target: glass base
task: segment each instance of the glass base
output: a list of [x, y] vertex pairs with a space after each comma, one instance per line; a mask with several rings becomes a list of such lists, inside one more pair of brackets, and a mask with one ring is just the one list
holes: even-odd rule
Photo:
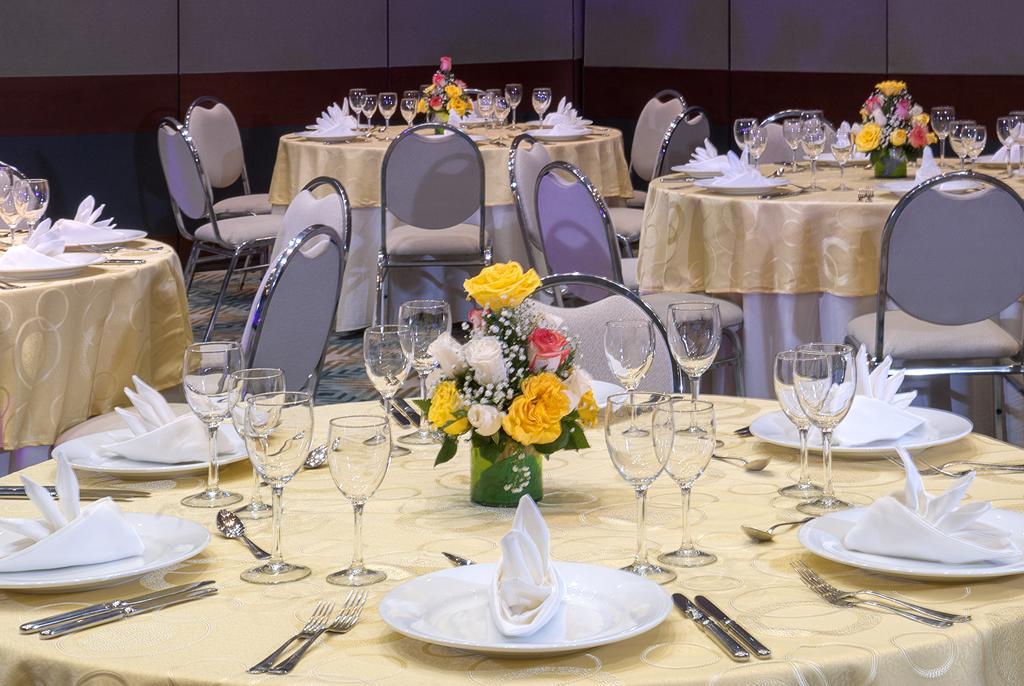
[[841, 183], [841, 184], [833, 189], [835, 191], [848, 191], [852, 190], [851, 188], [844, 183]]
[[214, 490], [207, 489], [199, 493], [188, 496], [181, 500], [181, 504], [188, 507], [203, 508], [219, 508], [239, 502], [243, 499], [242, 495], [235, 493], [218, 489]]
[[678, 567], [698, 567], [708, 565], [717, 561], [717, 557], [713, 554], [694, 548], [681, 548], [674, 551], [660, 555], [657, 559], [660, 563]]
[[822, 490], [819, 485], [808, 482], [806, 483], [795, 483], [778, 489], [778, 493], [784, 496], [793, 498], [806, 499], [818, 498], [822, 494]]
[[833, 512], [850, 508], [852, 505], [833, 496], [828, 497], [822, 497], [815, 500], [798, 504], [796, 508], [799, 512], [810, 515], [819, 516]]
[[421, 432], [419, 430], [400, 436], [397, 440], [401, 443], [411, 445], [435, 445], [443, 442], [443, 436], [440, 435], [440, 432], [428, 431]]
[[817, 184], [813, 184], [807, 187], [806, 186], [806, 191], [822, 191], [826, 190], [822, 187], [817, 185]]
[[370, 585], [386, 580], [387, 576], [384, 572], [368, 569], [364, 567], [352, 568], [351, 567], [331, 574], [326, 577], [327, 582], [334, 585], [350, 587], [356, 587]]
[[241, 519], [252, 520], [260, 520], [272, 517], [272, 506], [264, 502], [257, 503], [251, 502], [243, 507], [235, 510], [235, 514]]
[[393, 443], [390, 453], [391, 457], [405, 456], [411, 454], [412, 451], [402, 446]]
[[676, 574], [672, 571], [650, 563], [639, 563], [635, 562], [622, 568], [622, 571], [629, 572], [663, 585], [671, 582], [676, 579]]
[[311, 573], [311, 569], [305, 566], [282, 563], [269, 563], [247, 570], [240, 575], [241, 579], [249, 583], [270, 585], [294, 582], [308, 577]]
[[649, 431], [644, 429], [637, 426], [632, 426], [622, 431], [622, 435], [630, 437], [641, 437], [649, 435]]

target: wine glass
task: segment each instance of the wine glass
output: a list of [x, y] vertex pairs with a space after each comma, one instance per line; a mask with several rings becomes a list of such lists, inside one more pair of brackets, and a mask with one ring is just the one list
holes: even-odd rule
[[968, 129], [969, 133], [967, 139], [967, 151], [972, 167], [976, 169], [977, 158], [982, 154], [987, 142], [987, 125], [976, 124], [973, 128]]
[[801, 121], [796, 118], [783, 120], [783, 136], [787, 145], [791, 150], [792, 157], [791, 164], [791, 170], [795, 172], [799, 169], [797, 163], [797, 151], [801, 145], [802, 127]]
[[848, 134], [840, 133], [833, 139], [831, 146], [832, 153], [840, 169], [840, 185], [834, 190], [841, 191], [847, 191], [851, 190], [845, 183], [844, 173], [846, 164], [849, 162], [852, 156], [854, 147], [852, 133]]
[[326, 579], [328, 583], [341, 586], [362, 586], [377, 583], [387, 578], [384, 572], [366, 568], [363, 561], [362, 546], [362, 517], [365, 504], [382, 482], [390, 464], [392, 440], [389, 424], [385, 417], [365, 415], [331, 418], [329, 425], [328, 450], [327, 459], [331, 475], [339, 491], [352, 503], [354, 516], [353, 557], [349, 567], [329, 575]]
[[413, 98], [418, 100], [422, 96], [422, 92], [420, 90], [412, 89], [405, 89], [402, 96], [404, 98]]
[[853, 346], [842, 344], [813, 343], [798, 347], [794, 371], [794, 384], [799, 404], [813, 426], [821, 430], [824, 471], [824, 483], [822, 495], [816, 499], [798, 504], [797, 509], [803, 513], [816, 516], [851, 507], [835, 496], [832, 475], [831, 435], [834, 429], [847, 415], [852, 405], [856, 391], [857, 371]]
[[738, 149], [741, 153], [746, 152], [748, 161], [749, 161], [749, 141], [748, 137], [751, 130], [758, 126], [758, 120], [754, 118], [739, 118], [734, 121], [733, 134]]
[[692, 401], [696, 402], [699, 398], [700, 378], [716, 359], [721, 340], [721, 314], [717, 304], [701, 301], [689, 301], [669, 305], [669, 321], [674, 335], [669, 336], [670, 350], [676, 362], [689, 377]]
[[511, 109], [512, 118], [511, 123], [511, 128], [515, 129], [517, 122], [516, 110], [522, 99], [523, 89], [522, 84], [516, 83], [510, 83], [505, 85], [504, 93]]
[[486, 128], [490, 128], [490, 120], [495, 108], [495, 100], [494, 95], [486, 92], [479, 95], [477, 101], [477, 108], [481, 117], [486, 121]]
[[760, 159], [766, 148], [767, 144], [767, 128], [756, 125], [748, 130], [745, 142], [749, 151], [749, 154], [752, 159], [751, 163], [755, 170], [759, 170]]
[[[661, 555], [656, 560], [667, 565], [682, 567], [695, 567], [708, 565], [718, 560], [715, 555], [695, 547], [690, 533], [689, 516], [692, 487], [705, 470], [714, 452], [716, 441], [716, 424], [714, 406], [708, 402], [677, 398], [660, 405], [655, 409], [654, 430], [664, 432], [664, 436], [655, 438], [655, 446], [669, 454], [664, 469], [680, 488], [682, 499], [682, 535], [680, 548]], [[669, 415], [670, 419], [666, 420], [659, 415]]]
[[824, 152], [825, 141], [827, 136], [826, 129], [822, 120], [814, 117], [803, 120], [802, 129], [801, 146], [806, 157], [810, 158], [811, 182], [808, 189], [814, 191], [825, 190], [815, 184], [817, 158]]
[[273, 556], [265, 563], [241, 573], [242, 580], [256, 584], [277, 584], [297, 581], [311, 574], [310, 568], [285, 562], [281, 550], [283, 488], [302, 468], [310, 446], [314, 424], [312, 395], [305, 392], [275, 392], [253, 395], [246, 399], [245, 424], [245, 440], [250, 459], [260, 478], [271, 486], [273, 515]]
[[504, 95], [497, 95], [494, 101], [495, 122], [498, 127], [504, 127], [506, 123], [506, 120], [510, 112], [510, 103]]
[[[1015, 118], [1010, 116], [997, 117], [996, 124], [996, 131], [998, 139], [1002, 145], [1007, 150], [1006, 159], [1006, 174], [1007, 178], [1012, 178], [1013, 174], [1012, 169], [1012, 157], [1016, 131], [1017, 128]], [[2, 181], [0, 181], [0, 190], [2, 190]]]
[[964, 140], [968, 128], [975, 125], [975, 120], [955, 120], [950, 125], [949, 136], [950, 146], [960, 159], [960, 171], [965, 171], [966, 165], [967, 149]]
[[803, 499], [816, 498], [821, 494], [821, 487], [812, 483], [809, 476], [807, 438], [810, 425], [810, 421], [800, 405], [796, 395], [794, 375], [798, 353], [793, 349], [776, 354], [774, 365], [774, 385], [775, 393], [784, 414], [797, 428], [800, 442], [800, 470], [797, 483], [780, 488], [779, 493], [785, 496]]
[[22, 219], [27, 220], [29, 224], [28, 231], [33, 230], [38, 222], [45, 214], [49, 201], [50, 190], [47, 179], [16, 179], [13, 186], [14, 204]]
[[361, 116], [363, 100], [367, 92], [365, 88], [354, 88], [349, 90], [348, 100], [350, 108], [356, 117], [357, 121], [357, 129], [360, 128]]
[[[671, 440], [672, 430], [671, 423], [671, 413], [655, 413], [655, 409], [668, 401], [669, 397], [663, 394], [630, 392], [608, 396], [605, 408], [605, 432], [606, 444], [613, 464], [619, 473], [634, 489], [637, 505], [637, 547], [633, 562], [622, 569], [662, 584], [668, 583], [676, 579], [676, 573], [648, 561], [645, 528], [647, 491], [664, 468], [670, 452], [658, 443]], [[628, 430], [635, 423], [653, 428], [638, 436]]]
[[0, 165], [0, 220], [9, 230], [10, 242], [13, 246], [15, 230], [22, 219], [15, 203], [13, 190], [16, 177], [11, 168], [5, 165]]
[[1024, 111], [1011, 111], [1008, 116], [1014, 118], [1015, 124], [1015, 138], [1020, 152], [1018, 164], [1018, 172], [1024, 175]]
[[951, 106], [936, 106], [931, 109], [930, 120], [930, 124], [940, 143], [940, 156], [939, 165], [944, 167], [945, 153], [945, 143], [950, 134], [950, 125], [955, 119], [955, 109]]
[[[231, 395], [231, 417], [234, 425], [239, 434], [245, 436], [245, 403], [248, 398], [257, 395], [283, 392], [285, 388], [285, 378], [282, 370], [273, 368], [247, 368], [232, 372], [230, 381]], [[251, 500], [244, 508], [235, 512], [242, 518], [257, 520], [270, 516], [272, 507], [263, 501], [261, 490], [263, 482], [258, 473], [254, 468], [254, 482]]]
[[205, 490], [182, 499], [181, 503], [189, 507], [218, 508], [238, 502], [243, 499], [240, 494], [222, 490], [219, 485], [219, 462], [217, 444], [217, 436], [220, 425], [227, 419], [231, 411], [231, 374], [241, 368], [241, 352], [239, 344], [234, 342], [208, 342], [189, 345], [185, 350], [183, 364], [183, 390], [189, 407], [207, 428], [209, 457], [207, 484]]
[[[655, 352], [655, 339], [654, 326], [650, 320], [618, 320], [606, 322], [604, 336], [604, 346], [606, 358], [610, 371], [629, 392], [635, 391], [652, 366]], [[633, 423], [627, 430], [639, 435], [646, 435], [647, 431]]]
[[407, 127], [411, 126], [417, 114], [419, 98], [417, 97], [403, 97], [400, 106], [400, 112], [403, 119], [405, 120]]
[[368, 93], [364, 95], [362, 103], [362, 111], [366, 118], [366, 124], [368, 133], [372, 131], [372, 118], [377, 108], [378, 98], [377, 94], [370, 94]]
[[[412, 361], [419, 378], [421, 398], [427, 399], [427, 377], [435, 365], [435, 360], [428, 351], [429, 346], [442, 334], [450, 333], [451, 325], [450, 309], [446, 300], [412, 300], [402, 304], [399, 309], [399, 322], [404, 333], [401, 339], [401, 344], [407, 357]], [[398, 442], [415, 445], [427, 445], [441, 442], [439, 435], [431, 430], [425, 412], [420, 412], [420, 425], [416, 431], [399, 437]]]
[[532, 92], [531, 103], [534, 110], [538, 116], [538, 126], [542, 126], [544, 117], [551, 104], [552, 98], [552, 92], [550, 88], [545, 87], [534, 88]]
[[385, 120], [384, 126], [379, 131], [385, 132], [390, 125], [390, 119], [395, 113], [398, 106], [398, 97], [396, 92], [382, 92], [379, 96], [379, 107], [381, 114]]
[[[398, 325], [375, 325], [364, 330], [363, 345], [364, 361], [367, 375], [373, 385], [381, 395], [384, 402], [386, 418], [391, 416], [393, 399], [399, 388], [403, 385], [410, 370], [411, 362], [408, 353], [404, 350], [403, 340], [406, 335], [405, 327]], [[391, 450], [392, 455], [408, 455], [411, 450], [392, 443]], [[391, 442], [389, 432], [387, 441]]]

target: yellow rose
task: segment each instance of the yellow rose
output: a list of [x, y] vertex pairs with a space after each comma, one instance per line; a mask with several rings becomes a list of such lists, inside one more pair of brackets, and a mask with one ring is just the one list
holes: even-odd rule
[[579, 417], [582, 423], [586, 426], [596, 426], [599, 409], [592, 391], [587, 391], [581, 398], [577, 408]]
[[514, 440], [524, 445], [539, 445], [554, 442], [561, 433], [561, 420], [569, 411], [569, 401], [561, 381], [554, 373], [545, 372], [526, 379], [521, 386], [521, 394], [512, 400], [502, 424], [503, 429]]
[[532, 267], [524, 273], [519, 263], [513, 261], [495, 264], [482, 270], [477, 276], [463, 282], [469, 296], [482, 307], [495, 311], [505, 308], [514, 308], [520, 304], [540, 286], [540, 279]]
[[460, 117], [466, 114], [468, 108], [465, 101], [461, 98], [456, 98], [451, 100], [449, 105], [449, 109], [459, 115]]
[[461, 96], [462, 92], [461, 88], [454, 84], [450, 84], [445, 87], [445, 93], [448, 97], [452, 99], [458, 98]]
[[905, 129], [894, 129], [890, 135], [889, 141], [892, 146], [897, 147], [903, 146], [907, 141], [907, 133]]
[[874, 122], [863, 125], [855, 140], [858, 150], [862, 152], [869, 152], [874, 150], [880, 145], [882, 136], [882, 129]]
[[913, 123], [917, 125], [926, 126], [930, 123], [930, 117], [928, 113], [922, 113], [917, 115], [912, 118]]
[[861, 108], [859, 112], [861, 119], [862, 123], [867, 121], [869, 116], [869, 112], [865, 108]]
[[462, 400], [453, 381], [444, 381], [436, 385], [428, 414], [428, 419], [433, 426], [451, 436], [457, 436], [468, 430], [470, 425], [463, 411], [460, 416], [456, 416], [456, 412], [462, 409]]
[[889, 97], [893, 96], [901, 92], [906, 90], [906, 83], [901, 81], [889, 80], [876, 84], [876, 89], [880, 91], [884, 96]]
[[938, 140], [937, 136], [934, 132], [929, 132], [927, 135], [927, 142], [929, 145], [934, 144], [939, 141]]
[[417, 113], [427, 113], [427, 103], [424, 98], [420, 98], [417, 103]]

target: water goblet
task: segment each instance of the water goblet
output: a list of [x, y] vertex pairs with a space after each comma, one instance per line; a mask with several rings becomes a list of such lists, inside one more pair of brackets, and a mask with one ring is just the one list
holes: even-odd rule
[[784, 140], [791, 151], [791, 170], [794, 172], [798, 171], [797, 158], [797, 152], [801, 145], [802, 125], [800, 120], [796, 118], [783, 120], [783, 134]]
[[[283, 370], [272, 368], [247, 368], [232, 372], [230, 381], [231, 395], [230, 401], [232, 422], [240, 435], [244, 437], [246, 401], [249, 397], [257, 395], [283, 392], [286, 388]], [[242, 509], [235, 512], [242, 518], [256, 520], [271, 516], [272, 507], [264, 501], [261, 493], [263, 482], [258, 472], [254, 469], [254, 483], [250, 502]]]
[[490, 128], [490, 121], [495, 109], [495, 100], [494, 95], [486, 92], [480, 94], [477, 99], [477, 108], [481, 117], [483, 118], [486, 123], [486, 128]]
[[[446, 300], [412, 300], [402, 304], [399, 309], [399, 324], [404, 328], [401, 343], [406, 355], [411, 361], [418, 375], [420, 387], [420, 398], [427, 399], [427, 378], [436, 362], [428, 351], [429, 346], [442, 334], [450, 333], [451, 325], [450, 309]], [[438, 433], [431, 430], [425, 413], [420, 412], [420, 425], [416, 431], [399, 437], [398, 442], [414, 445], [425, 445], [438, 443], [442, 440]]]
[[971, 162], [972, 168], [976, 168], [977, 159], [983, 152], [987, 142], [987, 125], [976, 124], [973, 128], [967, 130], [970, 132], [967, 139], [968, 156]]
[[5, 165], [0, 165], [0, 221], [9, 229], [10, 245], [14, 243], [15, 230], [22, 218], [15, 203], [13, 190], [16, 177], [11, 168]]
[[803, 120], [801, 143], [804, 154], [810, 159], [811, 181], [808, 189], [814, 191], [825, 190], [816, 184], [817, 159], [824, 151], [827, 133], [823, 120], [813, 117]]
[[[367, 375], [373, 385], [381, 395], [384, 402], [386, 418], [392, 416], [392, 405], [394, 396], [404, 383], [411, 367], [411, 360], [403, 345], [403, 340], [406, 335], [405, 327], [398, 325], [375, 325], [364, 330], [363, 343], [364, 362]], [[388, 442], [392, 444], [390, 450], [393, 455], [407, 455], [412, 451], [401, 446], [391, 443], [389, 431]]]
[[845, 167], [852, 157], [854, 147], [852, 134], [843, 134], [841, 133], [836, 135], [831, 145], [831, 151], [840, 169], [840, 185], [834, 190], [841, 191], [847, 191], [851, 190], [845, 183], [844, 173]]
[[689, 301], [669, 305], [669, 323], [671, 330], [669, 337], [670, 349], [675, 361], [684, 371], [690, 380], [691, 396], [693, 402], [699, 400], [700, 379], [716, 358], [721, 341], [721, 314], [717, 304], [703, 301]]
[[357, 120], [357, 129], [360, 128], [361, 116], [363, 104], [363, 100], [367, 92], [365, 88], [354, 88], [349, 90], [348, 99], [350, 108]]
[[793, 349], [776, 354], [774, 365], [773, 376], [775, 393], [784, 414], [797, 428], [800, 442], [800, 470], [797, 482], [780, 488], [778, 492], [782, 495], [802, 499], [817, 498], [821, 493], [821, 488], [812, 482], [809, 475], [808, 460], [808, 436], [810, 421], [800, 405], [796, 395], [794, 375], [798, 353]]
[[379, 96], [379, 110], [386, 121], [379, 131], [385, 132], [390, 125], [390, 119], [395, 113], [398, 106], [398, 96], [396, 92], [382, 92]]
[[748, 138], [750, 131], [758, 126], [758, 120], [754, 118], [739, 118], [734, 121], [733, 133], [737, 148], [741, 153], [746, 152], [748, 161], [749, 161], [749, 143]]
[[408, 89], [403, 91], [402, 98], [413, 98], [418, 100], [422, 96], [422, 92], [420, 90], [412, 89]]
[[370, 94], [368, 93], [364, 95], [362, 102], [362, 111], [366, 118], [366, 126], [368, 134], [372, 132], [372, 118], [377, 109], [378, 99], [377, 94]]
[[[653, 323], [649, 320], [618, 320], [606, 322], [604, 336], [604, 346], [606, 358], [610, 371], [629, 392], [635, 391], [652, 366], [655, 352], [655, 337]], [[626, 430], [638, 435], [646, 435], [647, 431], [634, 424]]]
[[759, 170], [760, 159], [766, 148], [767, 144], [767, 127], [755, 126], [748, 130], [745, 141], [748, 149], [751, 160], [751, 164], [755, 170]]
[[400, 112], [403, 119], [405, 120], [407, 127], [411, 126], [413, 121], [417, 115], [419, 99], [418, 97], [403, 97], [400, 106]]
[[940, 155], [939, 166], [944, 166], [945, 158], [945, 143], [950, 134], [950, 125], [955, 119], [955, 109], [951, 106], [936, 106], [931, 109], [930, 120], [931, 127], [940, 143]]
[[1011, 179], [1013, 175], [1012, 166], [1012, 159], [1015, 141], [1016, 123], [1013, 117], [1007, 116], [997, 117], [996, 124], [996, 131], [998, 140], [1007, 151], [1006, 160], [1006, 177]]
[[496, 126], [504, 128], [510, 109], [510, 104], [504, 95], [499, 95], [495, 97], [494, 103], [495, 101], [494, 109]]
[[517, 120], [516, 111], [522, 99], [523, 91], [522, 84], [516, 83], [510, 83], [505, 85], [505, 96], [510, 106], [512, 118], [511, 123], [511, 128], [516, 130]]
[[534, 110], [538, 116], [538, 126], [542, 126], [544, 117], [551, 104], [552, 98], [552, 89], [544, 86], [539, 88], [534, 88], [532, 92], [531, 103]]
[[966, 158], [968, 153], [967, 146], [964, 140], [969, 128], [975, 125], [975, 120], [956, 120], [950, 123], [949, 136], [950, 146], [960, 159], [960, 171], [964, 171], [966, 167]]
[[49, 203], [50, 191], [48, 181], [44, 179], [15, 179], [13, 187], [14, 204], [22, 219], [27, 220], [29, 224], [28, 231], [34, 229], [39, 220], [44, 216]]

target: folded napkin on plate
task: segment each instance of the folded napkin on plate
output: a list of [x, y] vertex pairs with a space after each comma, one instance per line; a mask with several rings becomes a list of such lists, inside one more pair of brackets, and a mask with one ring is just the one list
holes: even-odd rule
[[1011, 163], [1016, 164], [1020, 162], [1022, 146], [1018, 144], [1014, 144], [1010, 149], [1005, 146], [1000, 147], [992, 156], [991, 162], [996, 163], [1006, 163], [1008, 155]]
[[936, 176], [940, 176], [943, 173], [935, 160], [930, 147], [925, 147], [923, 153], [918, 170], [915, 174], [915, 183], [921, 183]]
[[692, 154], [690, 160], [686, 166], [696, 171], [713, 171], [724, 172], [729, 169], [729, 160], [727, 156], [719, 154], [716, 147], [711, 143], [710, 139], [705, 139], [703, 146], [699, 146]]
[[524, 495], [519, 502], [511, 530], [501, 540], [502, 557], [496, 568], [491, 591], [491, 613], [501, 633], [508, 636], [526, 636], [538, 631], [553, 618], [561, 607], [565, 591], [564, 583], [550, 557], [549, 531], [535, 503], [529, 495]]
[[55, 267], [66, 267], [70, 263], [62, 259], [65, 243], [53, 229], [50, 220], [46, 219], [37, 226], [23, 243], [12, 247], [0, 256], [0, 267], [23, 269]]
[[55, 222], [51, 231], [68, 245], [85, 244], [109, 240], [111, 236], [110, 230], [117, 227], [112, 218], [99, 220], [106, 205], [95, 206], [95, 199], [91, 195], [82, 200], [73, 219], [60, 219]]
[[341, 107], [335, 102], [317, 117], [315, 124], [305, 127], [311, 132], [322, 136], [351, 134], [356, 132], [357, 124], [355, 117], [349, 114], [349, 107], [347, 99]]
[[725, 187], [738, 186], [742, 187], [766, 185], [769, 180], [746, 162], [746, 152], [743, 153], [743, 158], [739, 157], [730, 150], [727, 154], [727, 167], [723, 169], [721, 175], [711, 181], [711, 185], [717, 187]]
[[54, 499], [46, 489], [23, 475], [21, 479], [30, 500], [42, 515], [42, 519], [0, 518], [0, 530], [15, 534], [20, 537], [12, 546], [5, 546], [0, 553], [0, 572], [17, 572], [51, 569], [101, 563], [141, 555], [144, 549], [143, 541], [112, 499], [104, 498], [83, 507], [79, 501], [79, 485], [73, 470], [66, 460], [59, 458], [55, 483], [58, 500]]
[[960, 504], [976, 475], [972, 472], [960, 478], [942, 495], [932, 496], [925, 491], [919, 472], [908, 452], [898, 448], [907, 475], [904, 490], [879, 499], [866, 508], [863, 517], [845, 534], [844, 545], [849, 549], [874, 554], [952, 564], [967, 564], [984, 561], [1010, 562], [1022, 558], [1022, 552], [1010, 538], [1010, 532], [979, 522], [980, 518], [992, 508], [988, 502]]
[[585, 128], [588, 122], [580, 117], [576, 109], [572, 107], [572, 103], [567, 101], [566, 97], [562, 97], [559, 102], [555, 112], [546, 115], [543, 120], [544, 127], [554, 127], [558, 125], [562, 125], [572, 129], [578, 129]]
[[[134, 406], [136, 414], [121, 408], [115, 408], [115, 412], [122, 418], [134, 437], [123, 441], [101, 445], [97, 448], [102, 455], [117, 456], [139, 461], [169, 464], [208, 461], [209, 451], [206, 426], [192, 412], [178, 416], [159, 392], [143, 382], [139, 377], [133, 375], [132, 379], [136, 390], [125, 387], [124, 392]], [[217, 447], [219, 455], [234, 454], [243, 449], [242, 439], [231, 425], [222, 425], [218, 435]]]
[[906, 372], [901, 371], [889, 376], [892, 360], [888, 355], [873, 371], [869, 372], [866, 347], [861, 345], [856, 358], [857, 374], [857, 388], [852, 407], [846, 417], [834, 431], [834, 444], [845, 446], [858, 446], [882, 440], [897, 440], [924, 423], [923, 419], [906, 411], [917, 395], [916, 391], [898, 393]]

